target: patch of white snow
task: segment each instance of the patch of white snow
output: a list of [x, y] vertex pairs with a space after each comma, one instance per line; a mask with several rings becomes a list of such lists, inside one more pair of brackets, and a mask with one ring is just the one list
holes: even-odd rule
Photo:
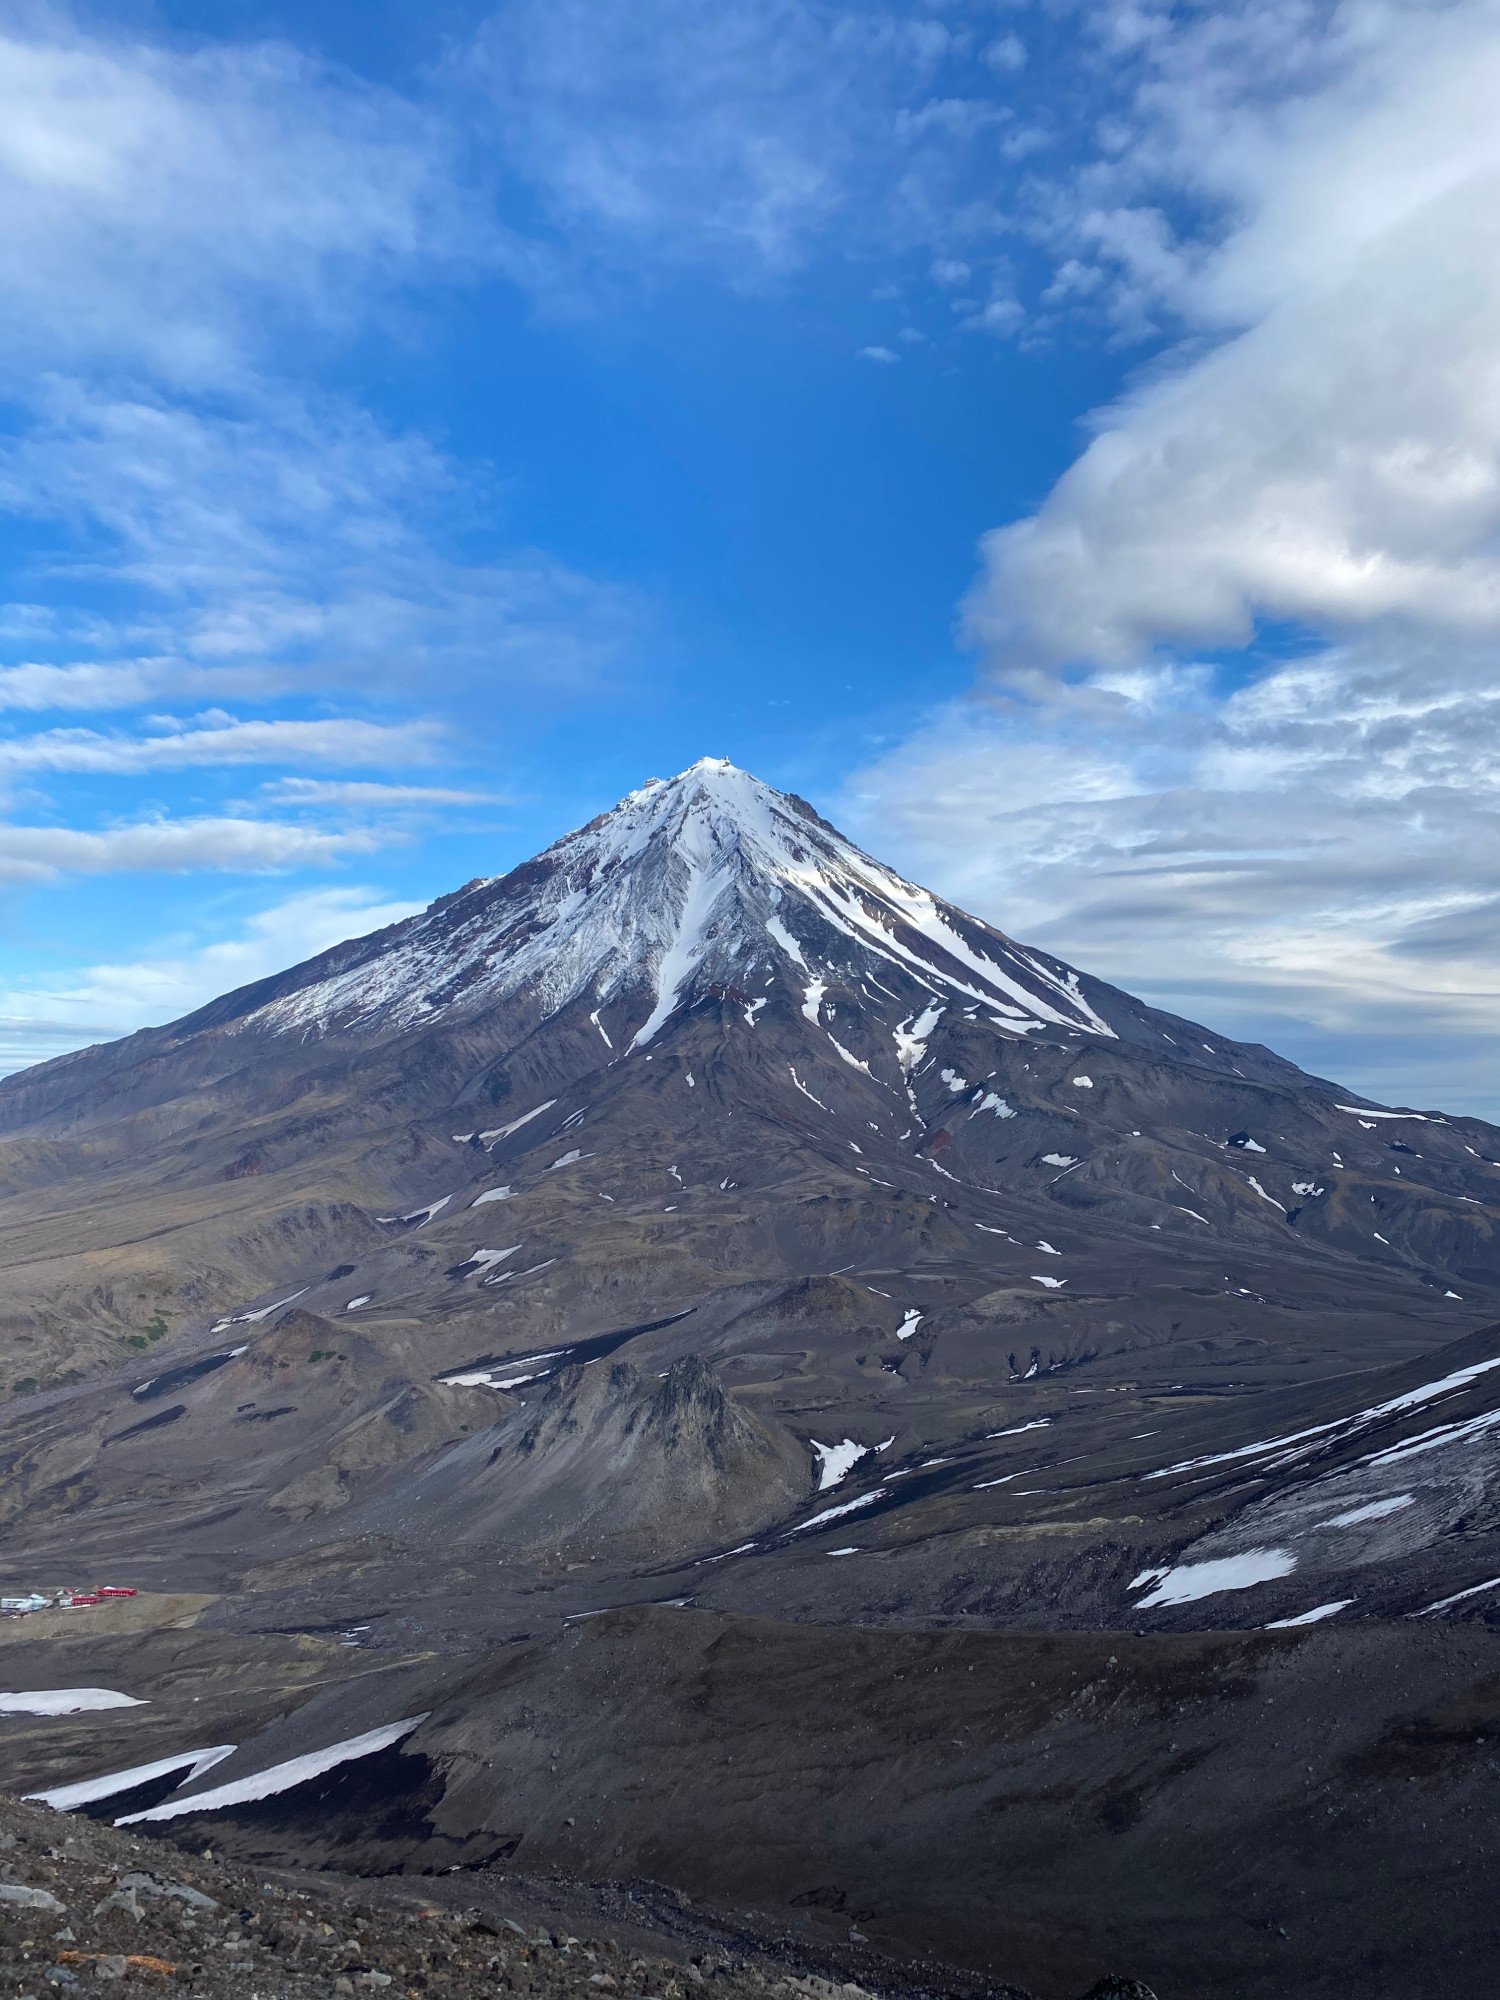
[[820, 1108], [826, 1111], [828, 1107], [821, 1102], [801, 1081], [794, 1066], [789, 1064], [789, 1070], [795, 1087], [806, 1097]]
[[1456, 1604], [1478, 1595], [1500, 1587], [1500, 1576], [1460, 1591], [1441, 1599], [1426, 1607], [1415, 1615], [1425, 1617], [1441, 1612]]
[[19, 1692], [0, 1692], [0, 1714], [27, 1714], [41, 1716], [61, 1716], [141, 1705], [146, 1705], [142, 1700], [112, 1690], [90, 1687]]
[[1296, 1556], [1282, 1549], [1259, 1548], [1226, 1557], [1184, 1564], [1162, 1570], [1141, 1572], [1128, 1587], [1134, 1590], [1151, 1583], [1150, 1592], [1138, 1601], [1137, 1609], [1193, 1602], [1215, 1594], [1244, 1589], [1290, 1574], [1296, 1567]]
[[499, 1141], [512, 1135], [530, 1122], [555, 1106], [557, 1100], [553, 1099], [545, 1102], [501, 1127], [479, 1133], [478, 1137], [483, 1144], [490, 1146]]
[[1347, 1600], [1338, 1600], [1323, 1604], [1301, 1614], [1270, 1622], [1262, 1629], [1269, 1630], [1288, 1629], [1316, 1624], [1332, 1617], [1356, 1601], [1352, 1598]]
[[179, 1783], [186, 1784], [234, 1753], [237, 1745], [224, 1745], [178, 1753], [144, 1764], [23, 1796], [61, 1811], [69, 1811], [134, 1789], [155, 1779], [179, 1771], [185, 1773]]
[[1370, 1120], [1443, 1123], [1447, 1121], [1424, 1114], [1382, 1110], [1338, 1104], [1334, 1108], [1342, 1112], [1354, 1115], [1362, 1121]]
[[393, 1746], [426, 1720], [425, 1712], [282, 1762], [252, 1775], [182, 1799], [169, 1800], [143, 1812], [127, 1816], [115, 1823], [123, 1825], [167, 1820], [185, 1814], [222, 1809], [275, 1796], [339, 1766]]
[[793, 1533], [806, 1532], [833, 1519], [839, 1518], [872, 1504], [886, 1494], [887, 1488], [882, 1486], [866, 1494], [823, 1510], [794, 1529]]
[[1258, 1180], [1254, 1176], [1246, 1175], [1246, 1180], [1253, 1191], [1263, 1200], [1276, 1207], [1285, 1215], [1285, 1207], [1267, 1192]]
[[1414, 1495], [1401, 1495], [1374, 1501], [1335, 1516], [1319, 1524], [1323, 1528], [1349, 1527], [1383, 1518], [1414, 1505]]
[[818, 1492], [828, 1490], [840, 1483], [863, 1457], [870, 1454], [872, 1449], [846, 1437], [840, 1444], [826, 1445], [810, 1439], [811, 1448], [818, 1458]]

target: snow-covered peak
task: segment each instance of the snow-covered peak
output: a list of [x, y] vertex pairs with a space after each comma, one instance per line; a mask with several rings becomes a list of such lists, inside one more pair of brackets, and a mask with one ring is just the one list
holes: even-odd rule
[[312, 977], [248, 1018], [272, 1029], [401, 1026], [530, 994], [545, 1018], [586, 994], [593, 1010], [629, 1000], [633, 1023], [622, 1047], [642, 1048], [694, 993], [712, 986], [752, 1001], [778, 980], [802, 994], [801, 1011], [816, 1022], [823, 992], [869, 973], [914, 1018], [935, 1003], [981, 1009], [997, 1028], [1019, 1036], [1042, 1029], [1112, 1034], [1069, 969], [1011, 942], [865, 855], [806, 805], [720, 758], [704, 758], [669, 780], [655, 778], [509, 876], [476, 883], [385, 935], [336, 954], [337, 968], [307, 968]]
[[556, 843], [542, 858], [578, 854], [597, 849], [600, 861], [640, 852], [652, 839], [695, 842], [697, 828], [712, 826], [725, 835], [733, 830], [762, 846], [774, 840], [777, 821], [812, 817], [810, 810], [724, 759], [706, 757], [670, 779], [652, 778], [586, 827]]

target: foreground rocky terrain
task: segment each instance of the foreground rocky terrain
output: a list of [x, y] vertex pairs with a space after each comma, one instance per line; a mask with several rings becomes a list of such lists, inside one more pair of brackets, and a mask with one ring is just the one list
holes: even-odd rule
[[[643, 1889], [612, 1898], [597, 1932], [581, 1939], [557, 1918], [560, 1901], [586, 1908], [587, 1895], [522, 1880], [483, 1883], [484, 1903], [458, 1908], [440, 1891], [372, 1894], [369, 1883], [248, 1871], [211, 1854], [177, 1853], [84, 1820], [62, 1824], [47, 1810], [0, 1797], [0, 1980], [17, 1995], [124, 1989], [187, 1993], [224, 2000], [250, 1989], [269, 2000], [364, 1993], [474, 2000], [500, 1993], [535, 1996], [535, 2000], [607, 2000], [614, 1995], [682, 2000], [700, 1990], [732, 2000], [865, 2000], [872, 1988], [799, 1962], [784, 1940], [757, 1942], [697, 1917], [686, 1902]], [[1106, 1978], [1093, 1986], [1086, 2000], [1154, 2000], [1147, 1987], [1126, 1978]], [[921, 2000], [922, 1967], [879, 1967], [892, 1980], [878, 1990]], [[990, 1986], [994, 2000], [1031, 2000], [1019, 1989]], [[653, 1916], [661, 1905], [671, 1909], [670, 1930]]]
[[1491, 1993], [1500, 1962], [1494, 1841], [1500, 1638], [1500, 1133], [1478, 1121], [1377, 1104], [1150, 1008], [947, 907], [854, 849], [804, 805], [714, 761], [643, 791], [524, 867], [173, 1024], [0, 1082], [1, 1555], [8, 1592], [114, 1581], [140, 1596], [0, 1622], [0, 1752], [10, 1787], [269, 1871], [334, 1868], [393, 1892], [412, 1883], [666, 1885], [722, 1929], [886, 1990], [919, 1963], [1063, 2000], [1123, 1966], [1167, 1999]]
[[[139, 1707], [13, 1718], [4, 1728], [10, 1783], [67, 1800], [56, 1788], [94, 1781], [83, 1810], [126, 1822], [126, 1832], [279, 1870], [329, 1867], [388, 1885], [446, 1883], [467, 1902], [509, 1877], [672, 1887], [735, 1934], [881, 1986], [894, 1966], [923, 1963], [1063, 1997], [1122, 1967], [1167, 1997], [1486, 1993], [1499, 1947], [1494, 1840], [1500, 1688], [1493, 1634], [1476, 1622], [1378, 1622], [1272, 1632], [943, 1632], [777, 1621], [660, 1605], [573, 1621], [526, 1639], [367, 1649], [305, 1634], [192, 1630], [12, 1643], [6, 1686], [102, 1688], [136, 1696]], [[221, 1759], [194, 1776], [191, 1766], [212, 1745]], [[588, 1913], [572, 1907], [563, 1920], [582, 1935]]]

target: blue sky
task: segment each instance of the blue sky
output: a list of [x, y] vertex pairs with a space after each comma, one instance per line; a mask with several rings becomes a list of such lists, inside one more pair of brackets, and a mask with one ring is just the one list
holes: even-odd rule
[[41, 2], [0, 11], [0, 1066], [154, 1021], [522, 858], [650, 774], [720, 753], [806, 795], [883, 856], [1033, 942], [1379, 1096], [1500, 1112], [1490, 1026], [1500, 973], [1496, 853], [1500, 283], [1496, 244], [1500, 16], [1494, 6], [922, 0], [882, 7], [809, 0], [510, 0], [510, 4], [165, 4], [66, 9]]

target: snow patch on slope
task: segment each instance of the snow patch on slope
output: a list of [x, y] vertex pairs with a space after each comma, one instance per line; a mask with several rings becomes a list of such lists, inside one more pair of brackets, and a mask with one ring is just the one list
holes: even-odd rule
[[186, 1784], [234, 1753], [236, 1746], [231, 1744], [181, 1752], [144, 1764], [63, 1785], [23, 1796], [61, 1811], [67, 1811], [130, 1791], [157, 1778], [182, 1771], [181, 1784]]
[[1279, 1549], [1252, 1549], [1231, 1556], [1141, 1572], [1129, 1586], [1133, 1591], [1150, 1584], [1149, 1593], [1138, 1600], [1137, 1609], [1193, 1602], [1212, 1595], [1245, 1589], [1290, 1574], [1296, 1567], [1296, 1557], [1288, 1551]]
[[91, 1687], [74, 1687], [61, 1689], [20, 1692], [0, 1692], [0, 1714], [26, 1714], [40, 1716], [61, 1716], [142, 1705], [144, 1701], [113, 1690]]
[[126, 1816], [115, 1823], [125, 1825], [166, 1820], [186, 1814], [222, 1809], [271, 1797], [321, 1775], [339, 1765], [383, 1750], [402, 1740], [426, 1718], [426, 1713], [368, 1731], [361, 1735], [285, 1761], [250, 1776], [180, 1799], [170, 1800], [142, 1812]]

